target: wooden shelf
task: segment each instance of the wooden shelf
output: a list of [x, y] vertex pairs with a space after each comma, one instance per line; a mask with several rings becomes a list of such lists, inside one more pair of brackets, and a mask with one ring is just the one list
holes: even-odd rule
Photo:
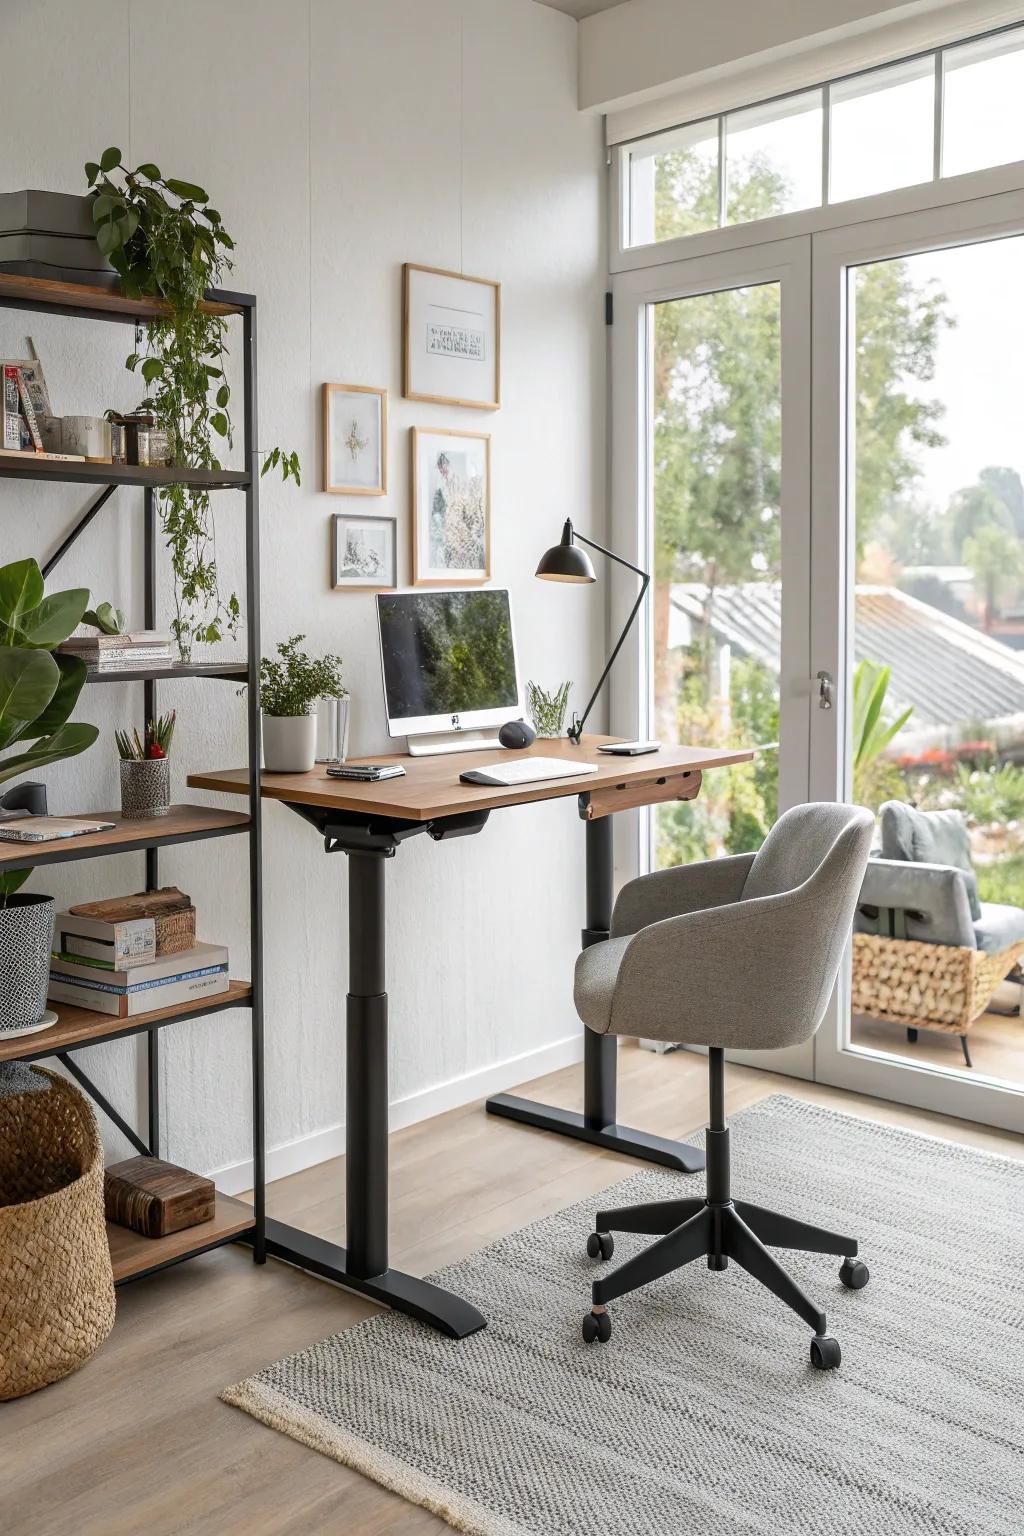
[[68, 460], [31, 453], [0, 453], [0, 478], [30, 479], [51, 483], [79, 483], [99, 485], [128, 485], [154, 488], [172, 484], [184, 484], [206, 489], [246, 489], [251, 481], [251, 475], [245, 471], [198, 469], [176, 466], [148, 466]]
[[168, 816], [127, 820], [118, 811], [77, 812], [83, 819], [110, 821], [115, 824], [110, 830], [44, 843], [23, 843], [0, 841], [0, 871], [69, 862], [185, 842], [195, 842], [215, 837], [242, 833], [250, 827], [248, 815], [197, 805], [171, 805]]
[[[130, 323], [136, 320], [163, 318], [171, 312], [167, 304], [155, 298], [126, 298], [119, 288], [25, 276], [6, 272], [0, 274], [0, 302], [46, 309], [50, 307], [105, 319], [120, 319]], [[199, 304], [202, 313], [224, 316], [240, 315], [255, 302], [250, 295], [221, 293]]]
[[221, 662], [176, 664], [169, 667], [127, 669], [107, 672], [89, 672], [87, 679], [88, 684], [151, 680], [157, 681], [167, 678], [213, 678], [245, 682], [249, 674], [246, 661], [225, 661]]
[[146, 1031], [154, 1027], [163, 1027], [186, 1018], [211, 1014], [250, 1004], [252, 991], [249, 981], [232, 980], [226, 993], [198, 998], [190, 1003], [154, 1010], [128, 1018], [121, 1018], [68, 1004], [58, 1003], [48, 1004], [58, 1015], [58, 1022], [46, 1029], [30, 1034], [0, 1039], [0, 1060], [36, 1060], [62, 1052]]
[[113, 1266], [115, 1285], [139, 1277], [225, 1243], [254, 1226], [253, 1208], [242, 1201], [217, 1193], [214, 1217], [209, 1221], [162, 1238], [148, 1238], [123, 1227], [107, 1222], [107, 1232]]

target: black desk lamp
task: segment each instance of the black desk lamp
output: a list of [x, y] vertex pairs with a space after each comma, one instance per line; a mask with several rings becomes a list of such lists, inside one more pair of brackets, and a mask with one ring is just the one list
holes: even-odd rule
[[641, 588], [633, 607], [581, 717], [574, 715], [568, 734], [569, 739], [578, 745], [588, 716], [604, 684], [642, 604], [650, 579], [649, 574], [625, 559], [574, 530], [571, 519], [566, 519], [559, 544], [549, 549], [540, 560], [536, 572], [536, 577], [547, 580], [578, 583], [591, 583], [597, 580], [591, 558], [577, 543], [588, 546], [630, 570], [641, 578]]

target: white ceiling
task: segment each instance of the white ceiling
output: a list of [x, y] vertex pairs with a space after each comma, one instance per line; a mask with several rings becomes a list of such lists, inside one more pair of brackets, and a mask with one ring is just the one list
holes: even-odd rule
[[619, 4], [624, 3], [624, 0], [539, 0], [540, 3], [561, 11], [578, 20], [596, 13], [610, 9]]

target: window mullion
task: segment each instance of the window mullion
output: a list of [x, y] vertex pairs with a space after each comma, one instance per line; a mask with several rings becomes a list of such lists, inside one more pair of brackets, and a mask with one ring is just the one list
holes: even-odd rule
[[718, 228], [724, 228], [726, 223], [727, 203], [726, 123], [726, 114], [721, 114], [718, 118]]
[[822, 180], [821, 205], [826, 208], [829, 204], [830, 182], [831, 109], [831, 85], [827, 82], [822, 88]]
[[933, 180], [939, 180], [942, 175], [942, 155], [944, 96], [944, 49], [938, 49], [935, 54], [934, 119]]

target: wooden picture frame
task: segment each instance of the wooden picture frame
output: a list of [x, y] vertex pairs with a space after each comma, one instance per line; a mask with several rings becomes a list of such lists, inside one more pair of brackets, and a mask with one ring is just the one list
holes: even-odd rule
[[[352, 513], [337, 513], [331, 518], [331, 584], [334, 591], [378, 591], [391, 590], [397, 587], [398, 527], [396, 518]], [[343, 575], [342, 560], [346, 550], [348, 536], [351, 531], [361, 531], [365, 537], [369, 534], [371, 544], [383, 540], [385, 568], [379, 581], [362, 578], [373, 573], [365, 570], [354, 570], [350, 576]], [[378, 551], [371, 549], [369, 555], [376, 558]]]
[[[322, 488], [325, 493], [343, 495], [384, 496], [387, 490], [387, 437], [388, 391], [368, 386], [325, 382], [322, 386]], [[338, 441], [337, 433], [342, 430], [346, 396], [352, 416], [349, 440]], [[352, 476], [347, 480], [342, 473], [345, 466], [340, 456], [344, 448], [348, 450], [352, 460]], [[367, 455], [364, 449], [371, 447], [374, 430], [377, 435], [375, 451]], [[359, 434], [364, 431], [370, 435], [360, 442]], [[378, 403], [375, 409], [368, 397], [374, 397]]]
[[500, 409], [501, 282], [406, 262], [403, 267], [403, 394], [406, 399], [484, 410]]
[[[491, 579], [491, 434], [457, 429], [414, 428], [410, 432], [411, 456], [411, 516], [412, 586], [481, 586]], [[438, 476], [447, 484], [450, 480], [458, 497], [465, 504], [467, 491], [475, 499], [475, 481], [479, 478], [482, 501], [482, 556], [479, 565], [461, 565], [431, 558], [431, 520], [434, 502], [439, 492], [443, 494], [446, 486], [436, 483]], [[446, 473], [439, 465], [442, 454], [451, 466]]]

